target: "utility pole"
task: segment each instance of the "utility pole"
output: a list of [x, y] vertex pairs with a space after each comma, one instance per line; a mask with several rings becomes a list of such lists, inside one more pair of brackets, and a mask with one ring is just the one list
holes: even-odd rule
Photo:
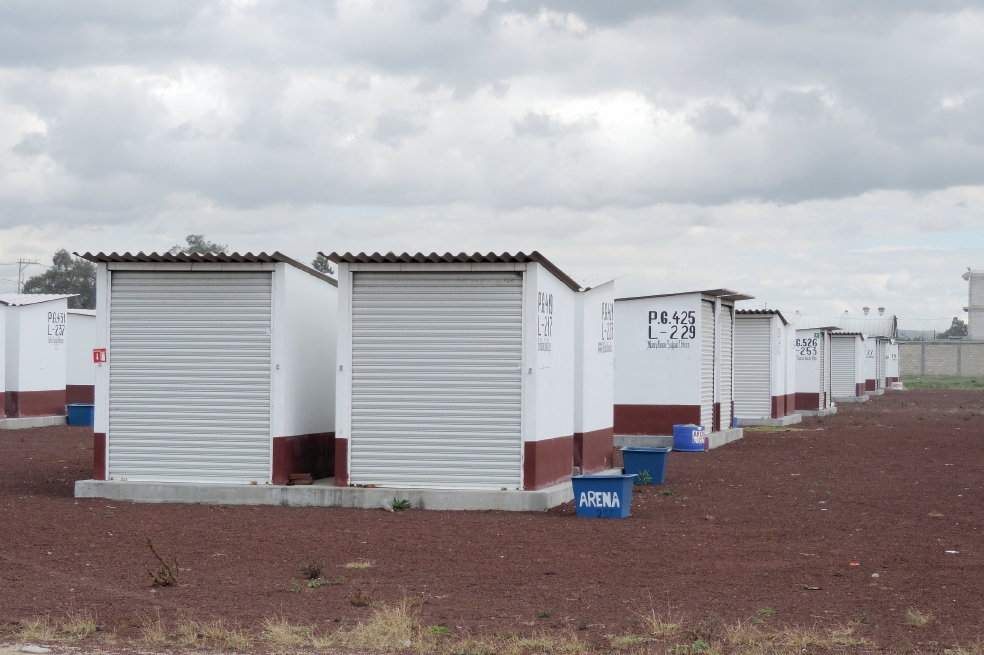
[[34, 264], [40, 264], [40, 262], [36, 260], [26, 260], [22, 259], [18, 261], [18, 268], [17, 291], [18, 294], [22, 293], [24, 280], [24, 273], [27, 266]]

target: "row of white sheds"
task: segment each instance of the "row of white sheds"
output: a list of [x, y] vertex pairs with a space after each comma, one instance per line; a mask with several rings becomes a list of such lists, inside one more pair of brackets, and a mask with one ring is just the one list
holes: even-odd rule
[[799, 317], [795, 323], [777, 312], [740, 312], [734, 303], [751, 297], [726, 289], [615, 299], [613, 277], [573, 280], [540, 254], [328, 254], [337, 267], [337, 281], [279, 253], [234, 255], [85, 254], [97, 267], [96, 348], [105, 349], [105, 361], [96, 367], [95, 478], [124, 481], [288, 484], [293, 477], [332, 478], [335, 485], [498, 490], [537, 490], [565, 481], [575, 472], [595, 472], [611, 467], [614, 435], [669, 435], [675, 423], [701, 424], [709, 431], [730, 428], [736, 419], [829, 408], [840, 388], [830, 354], [841, 352], [838, 324]]
[[836, 402], [863, 402], [869, 395], [878, 394], [898, 380], [898, 346], [894, 339], [897, 324], [892, 316], [877, 319], [796, 314], [786, 315], [776, 310], [738, 310], [735, 332], [735, 411], [740, 425], [787, 424], [797, 415], [822, 415], [836, 411]]
[[0, 419], [65, 415], [67, 403], [92, 402], [95, 370], [92, 360], [95, 319], [94, 311], [67, 309], [70, 295], [2, 293], [0, 299]]

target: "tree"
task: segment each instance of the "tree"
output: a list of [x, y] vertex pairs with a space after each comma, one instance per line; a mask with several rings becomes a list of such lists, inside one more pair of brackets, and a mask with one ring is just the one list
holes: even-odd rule
[[226, 253], [228, 246], [207, 241], [204, 234], [191, 234], [186, 237], [187, 245], [183, 246], [179, 244], [172, 247], [167, 253], [175, 255], [182, 254], [204, 254], [208, 253], [221, 254]]
[[968, 334], [968, 326], [963, 320], [955, 316], [952, 320], [951, 326], [945, 331], [937, 334], [937, 339], [947, 339], [951, 337], [966, 337]]
[[30, 294], [79, 294], [68, 299], [68, 307], [72, 309], [95, 309], [95, 294], [96, 266], [92, 263], [72, 255], [66, 249], [58, 249], [52, 258], [53, 264], [46, 272], [28, 279], [23, 286], [23, 292]]
[[324, 256], [320, 254], [311, 262], [311, 267], [320, 272], [326, 275], [333, 276], [335, 275], [335, 270], [330, 261]]

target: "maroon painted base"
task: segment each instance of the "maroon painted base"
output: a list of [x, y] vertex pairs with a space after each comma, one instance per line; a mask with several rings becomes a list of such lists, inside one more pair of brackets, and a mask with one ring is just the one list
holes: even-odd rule
[[622, 435], [647, 435], [651, 436], [672, 435], [674, 424], [700, 424], [701, 416], [700, 405], [614, 405], [614, 433]]
[[348, 439], [335, 438], [334, 443], [335, 448], [334, 469], [334, 482], [335, 486], [347, 487], [349, 482], [348, 459]]
[[105, 433], [94, 433], [93, 438], [93, 479], [98, 480], [106, 480], [106, 445], [107, 441]]
[[272, 483], [276, 485], [289, 485], [291, 474], [310, 474], [313, 479], [330, 478], [334, 470], [335, 441], [334, 432], [273, 438]]
[[865, 384], [865, 391], [877, 391], [877, 380], [873, 379], [866, 379]]
[[861, 397], [865, 395], [865, 384], [863, 383], [856, 383], [856, 397]]
[[613, 461], [613, 427], [584, 433], [575, 433], [573, 437], [574, 446], [573, 459], [573, 466], [580, 468], [582, 474], [591, 474], [611, 468]]
[[820, 409], [820, 393], [797, 392], [795, 395], [795, 410], [801, 410], [816, 411]]
[[526, 491], [540, 489], [558, 484], [571, 477], [573, 468], [574, 448], [574, 439], [572, 435], [539, 441], [529, 441], [524, 444], [523, 487]]
[[7, 417], [16, 418], [38, 416], [62, 416], [66, 414], [66, 392], [64, 388], [57, 390], [35, 391], [5, 391], [5, 412]]
[[83, 403], [94, 404], [94, 385], [66, 385], [66, 404]]

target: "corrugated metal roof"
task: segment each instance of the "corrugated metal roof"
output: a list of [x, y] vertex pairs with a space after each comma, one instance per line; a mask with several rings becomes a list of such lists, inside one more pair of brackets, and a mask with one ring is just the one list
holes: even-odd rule
[[328, 282], [337, 287], [336, 280], [277, 251], [271, 254], [263, 253], [235, 253], [227, 254], [207, 253], [203, 254], [193, 253], [181, 253], [177, 254], [165, 253], [154, 253], [146, 254], [142, 252], [132, 254], [128, 252], [121, 254], [115, 252], [108, 254], [101, 252], [97, 254], [87, 253], [80, 255], [76, 251], [75, 255], [96, 263], [278, 263], [286, 263], [313, 276]]
[[5, 293], [0, 293], [0, 304], [8, 306], [22, 306], [69, 298], [80, 294], [20, 294], [13, 292], [7, 292]]
[[754, 297], [731, 290], [727, 289], [714, 289], [710, 290], [705, 290], [646, 295], [640, 296], [618, 298], [617, 300], [630, 300], [665, 297], [691, 294], [696, 293], [715, 297], [719, 297], [723, 300], [738, 301], [755, 299]]
[[874, 318], [865, 318], [846, 316], [835, 316], [800, 314], [794, 314], [794, 321], [798, 329], [820, 329], [825, 328], [860, 333], [866, 336], [872, 336], [888, 338], [894, 338], [897, 331], [897, 320], [895, 315], [887, 315]]
[[96, 315], [96, 310], [80, 309], [69, 309], [67, 313], [72, 314], [83, 315], [95, 317]]
[[735, 311], [736, 315], [778, 315], [782, 321], [784, 325], [788, 325], [789, 321], [785, 317], [782, 312], [778, 310], [760, 309], [741, 309]]
[[587, 291], [594, 288], [615, 280], [625, 275], [623, 274], [596, 274], [576, 278], [575, 281], [579, 283], [582, 290]]
[[525, 263], [534, 262], [540, 264], [574, 291], [581, 291], [581, 285], [538, 252], [534, 251], [528, 254], [521, 252], [515, 254], [507, 253], [498, 254], [491, 252], [485, 255], [476, 252], [470, 255], [463, 252], [456, 255], [449, 252], [442, 255], [435, 253], [425, 255], [419, 252], [413, 255], [405, 252], [399, 255], [391, 252], [384, 255], [377, 252], [369, 255], [363, 252], [356, 255], [350, 253], [340, 254], [334, 252], [330, 254], [319, 253], [335, 263], [478, 263]]

